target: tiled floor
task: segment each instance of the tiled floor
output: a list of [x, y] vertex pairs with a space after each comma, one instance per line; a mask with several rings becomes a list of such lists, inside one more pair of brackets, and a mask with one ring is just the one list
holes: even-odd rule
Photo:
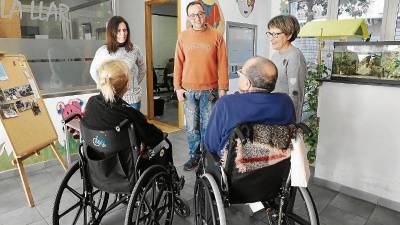
[[[59, 165], [35, 171], [29, 172], [29, 178], [36, 205], [35, 209], [27, 207], [19, 177], [11, 178], [0, 180], [0, 225], [23, 225], [28, 224], [43, 225], [52, 224], [51, 219], [52, 210], [55, 194], [59, 184], [64, 175], [63, 171]], [[341, 194], [313, 184], [311, 184], [310, 189], [316, 203], [322, 225], [400, 225], [400, 213], [360, 200]], [[174, 147], [174, 160], [179, 172], [185, 176], [186, 180], [186, 184], [182, 194], [183, 198], [187, 199], [192, 207], [193, 201], [194, 172], [186, 172], [182, 171], [182, 166], [187, 157], [185, 136], [183, 132], [178, 132], [169, 135]], [[244, 205], [233, 205], [226, 211], [228, 224], [237, 225], [255, 224], [257, 225], [266, 224], [266, 219], [264, 213], [257, 213], [250, 217], [248, 207]], [[126, 207], [120, 207], [112, 212], [103, 219], [102, 225], [114, 225], [123, 224]], [[182, 225], [185, 224], [193, 224], [193, 213], [190, 217], [183, 219], [177, 216], [174, 217], [174, 224]]]

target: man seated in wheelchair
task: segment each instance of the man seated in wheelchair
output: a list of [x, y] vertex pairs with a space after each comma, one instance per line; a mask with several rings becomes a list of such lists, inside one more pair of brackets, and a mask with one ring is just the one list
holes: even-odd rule
[[[106, 146], [107, 133], [104, 136], [93, 134], [94, 138], [87, 134], [85, 138], [91, 138], [91, 140], [85, 140], [88, 146], [102, 146], [106, 148], [94, 148], [86, 151], [87, 157], [94, 160], [89, 160], [89, 172], [92, 182], [108, 191], [115, 192], [124, 193], [132, 191], [135, 180], [138, 179], [135, 169], [142, 172], [152, 164], [173, 165], [172, 154], [172, 148], [169, 142], [164, 136], [163, 132], [153, 125], [148, 122], [143, 114], [124, 101], [125, 95], [128, 89], [129, 79], [132, 79], [128, 65], [122, 61], [116, 60], [111, 60], [103, 63], [98, 69], [99, 79], [97, 86], [101, 93], [90, 98], [87, 103], [85, 110], [85, 114], [81, 121], [81, 127], [97, 131], [115, 131], [115, 127], [121, 127], [120, 136], [115, 136], [114, 147]], [[132, 124], [134, 135], [132, 135], [128, 132], [122, 132], [122, 130], [127, 131], [130, 124]], [[157, 154], [150, 156], [149, 151], [159, 147]], [[135, 147], [136, 144], [136, 155], [130, 147]], [[84, 129], [81, 136], [85, 139]], [[176, 174], [175, 166], [172, 173]]]
[[273, 62], [263, 57], [254, 57], [246, 61], [242, 69], [238, 71], [239, 77], [238, 83], [239, 93], [225, 96], [218, 100], [211, 114], [205, 137], [205, 146], [207, 150], [204, 161], [205, 170], [217, 177], [219, 181], [222, 172], [218, 172], [220, 163], [228, 178], [229, 196], [230, 203], [245, 203], [265, 200], [278, 191], [288, 174], [290, 163], [290, 157], [291, 139], [296, 131], [294, 126], [295, 120], [295, 113], [292, 101], [288, 95], [283, 93], [273, 93], [277, 78], [277, 69]]

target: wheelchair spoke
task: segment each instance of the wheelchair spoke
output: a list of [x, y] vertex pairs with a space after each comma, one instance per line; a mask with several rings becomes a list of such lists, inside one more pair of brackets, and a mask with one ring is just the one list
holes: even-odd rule
[[88, 224], [87, 223], [87, 206], [83, 206], [84, 210], [83, 208], [84, 214], [84, 225]]
[[159, 208], [155, 211], [157, 216], [157, 218], [156, 216], [157, 220], [160, 220], [163, 215], [164, 215], [165, 211], [165, 209], [169, 206], [165, 205]]
[[67, 188], [71, 193], [77, 197], [82, 200], [84, 199], [84, 196], [83, 195], [79, 193], [75, 190], [69, 186], [66, 186], [66, 190]]
[[155, 204], [156, 195], [155, 197], [156, 193], [156, 182], [153, 182], [152, 185], [152, 192], [151, 197], [152, 195], [151, 204], [152, 202], [151, 206], [153, 209], [156, 205]]
[[155, 203], [153, 207], [154, 207], [158, 206], [160, 202], [163, 195], [163, 191], [159, 191], [159, 192], [155, 201]]
[[82, 210], [83, 206], [80, 206], [80, 207], [77, 214], [76, 215], [73, 222], [73, 225], [75, 225], [82, 212]]
[[73, 210], [81, 204], [81, 202], [78, 202], [72, 206], [64, 212], [58, 216], [60, 217], [60, 218], [67, 214]]

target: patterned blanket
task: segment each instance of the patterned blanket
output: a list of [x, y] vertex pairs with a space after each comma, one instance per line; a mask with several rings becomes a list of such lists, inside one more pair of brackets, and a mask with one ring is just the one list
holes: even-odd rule
[[[246, 173], [272, 165], [290, 157], [292, 148], [291, 139], [295, 137], [297, 130], [294, 125], [284, 126], [256, 124], [250, 126], [251, 131], [249, 135], [244, 135], [245, 139], [236, 136], [236, 144], [235, 148], [236, 152], [235, 164], [240, 173]], [[226, 162], [227, 153], [229, 148], [228, 143], [224, 149], [223, 162]]]

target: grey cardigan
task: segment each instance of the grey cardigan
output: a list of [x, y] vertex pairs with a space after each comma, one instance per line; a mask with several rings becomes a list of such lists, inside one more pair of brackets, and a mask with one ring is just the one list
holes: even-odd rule
[[278, 70], [278, 76], [276, 86], [274, 92], [288, 93], [294, 104], [296, 116], [296, 122], [300, 122], [301, 118], [304, 98], [304, 85], [305, 79], [307, 72], [307, 68], [305, 59], [301, 51], [293, 46], [283, 52], [277, 52], [273, 54], [272, 59], [276, 66]]

